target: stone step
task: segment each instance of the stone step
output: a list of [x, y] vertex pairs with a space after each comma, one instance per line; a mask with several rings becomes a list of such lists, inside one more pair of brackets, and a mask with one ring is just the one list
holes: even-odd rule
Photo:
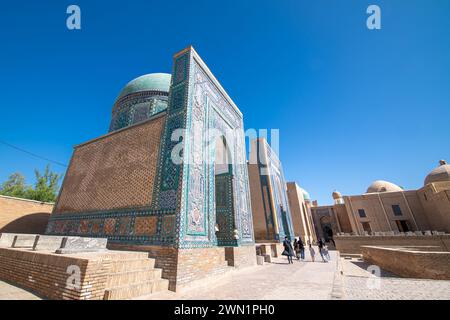
[[148, 259], [148, 253], [144, 252], [121, 251], [112, 250], [108, 250], [108, 251], [100, 253], [99, 252], [96, 256], [103, 259], [107, 259], [115, 261], [120, 260], [120, 261], [125, 260], [127, 260]]
[[147, 258], [143, 259], [134, 259], [124, 260], [114, 261], [112, 262], [111, 273], [119, 273], [133, 271], [138, 271], [146, 269], [146, 270], [150, 270], [154, 269], [155, 263], [155, 259]]
[[14, 239], [12, 245], [13, 248], [33, 248], [37, 235], [29, 235], [23, 234], [19, 234], [14, 237]]
[[109, 288], [142, 283], [150, 280], [154, 280], [161, 279], [162, 269], [142, 269], [144, 270], [122, 272], [120, 273], [114, 273], [109, 275], [106, 287]]
[[354, 254], [344, 253], [340, 253], [340, 257], [344, 258], [345, 259], [361, 258], [362, 258], [362, 255], [360, 254]]
[[105, 292], [104, 300], [112, 300], [127, 299], [140, 296], [145, 295], [165, 290], [168, 290], [169, 281], [165, 279], [159, 279], [155, 280], [150, 280], [139, 284], [129, 285], [107, 289]]

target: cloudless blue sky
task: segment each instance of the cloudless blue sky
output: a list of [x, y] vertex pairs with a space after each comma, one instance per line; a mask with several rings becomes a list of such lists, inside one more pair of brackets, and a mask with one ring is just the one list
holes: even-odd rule
[[[73, 146], [107, 132], [113, 103], [122, 87], [133, 78], [146, 73], [171, 71], [173, 54], [190, 44], [194, 46], [243, 113], [246, 128], [280, 129], [280, 154], [287, 180], [295, 180], [322, 204], [331, 203], [331, 193], [335, 188], [345, 194], [362, 193], [373, 180], [385, 179], [409, 189], [421, 188], [425, 176], [441, 158], [450, 160], [450, 1], [446, 0], [333, 0], [185, 1], [10, 1], [0, 6], [0, 139], [56, 161], [68, 164]], [[47, 163], [0, 144], [0, 181], [4, 181], [11, 172], [20, 171], [33, 183], [33, 168], [43, 169]], [[82, 31], [69, 31], [66, 27], [66, 7], [71, 4], [80, 5], [82, 13]], [[371, 4], [380, 5], [382, 13], [382, 30], [371, 31], [366, 28], [366, 8]], [[53, 165], [53, 169], [63, 173], [65, 168]]]

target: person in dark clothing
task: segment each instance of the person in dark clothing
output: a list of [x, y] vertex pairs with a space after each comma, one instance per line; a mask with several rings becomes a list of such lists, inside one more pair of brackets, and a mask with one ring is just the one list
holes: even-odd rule
[[297, 246], [299, 254], [298, 259], [304, 260], [305, 258], [305, 253], [304, 255], [305, 250], [304, 245], [300, 237], [297, 243]]
[[298, 243], [297, 238], [294, 238], [293, 249], [294, 249], [294, 253], [297, 258], [299, 257], [298, 247]]
[[322, 258], [323, 262], [327, 262], [324, 256], [324, 252], [323, 251], [324, 245], [325, 245], [323, 240], [319, 238], [318, 243], [319, 252]]
[[329, 229], [327, 232], [328, 237], [329, 239], [333, 244], [333, 246], [336, 246], [335, 243], [333, 236], [333, 232], [332, 229]]
[[282, 253], [282, 255], [287, 256], [288, 260], [288, 264], [293, 264], [292, 257], [293, 255], [294, 257], [294, 251], [292, 245], [287, 236], [286, 236], [284, 241], [283, 242], [284, 250]]
[[299, 259], [300, 251], [299, 253], [298, 241], [296, 237], [294, 240], [293, 248], [295, 253], [295, 255], [297, 258], [298, 259]]

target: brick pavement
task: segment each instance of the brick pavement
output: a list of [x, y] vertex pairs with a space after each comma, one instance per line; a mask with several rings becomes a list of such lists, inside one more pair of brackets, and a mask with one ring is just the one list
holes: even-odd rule
[[[307, 261], [303, 262], [294, 261], [293, 265], [287, 264], [284, 258], [274, 259], [274, 263], [230, 272], [224, 276], [204, 281], [201, 287], [197, 287], [177, 293], [167, 291], [152, 295], [140, 297], [139, 299], [231, 299], [250, 299], [254, 300], [275, 299], [290, 299], [294, 300], [313, 299], [328, 299], [335, 298], [332, 293], [336, 291], [336, 253], [331, 251], [332, 261], [328, 263]], [[378, 288], [367, 269], [368, 264], [358, 259], [349, 259], [340, 258], [340, 266], [343, 274], [339, 277], [339, 288], [343, 292], [337, 298], [357, 300], [362, 299], [376, 300], [381, 299], [395, 300], [400, 299], [412, 300], [439, 299], [450, 299], [450, 281], [412, 279], [400, 278], [388, 272], [382, 271]], [[26, 299], [41, 299], [29, 292], [0, 281], [0, 300], [11, 299], [25, 300]]]
[[40, 300], [41, 298], [30, 292], [26, 290], [17, 287], [5, 282], [1, 281], [0, 282], [0, 300]]
[[166, 292], [164, 293], [142, 297], [139, 299], [178, 299], [183, 300], [196, 299], [200, 300], [205, 299], [228, 299], [233, 300], [238, 299], [261, 300], [272, 299], [276, 300], [281, 299], [294, 300], [313, 299], [311, 300], [324, 299], [330, 299], [333, 288], [333, 283], [336, 267], [336, 252], [330, 252], [332, 261], [328, 263], [324, 263], [320, 261], [320, 256], [314, 263], [310, 261], [302, 262], [295, 260], [293, 265], [287, 264], [286, 258], [274, 259], [273, 263], [254, 267], [238, 271], [232, 271], [226, 276], [219, 280], [215, 279], [206, 280], [202, 287], [192, 288], [181, 293]]
[[381, 277], [374, 277], [367, 269], [370, 265], [359, 259], [351, 259], [347, 260], [342, 258], [343, 282], [344, 299], [355, 300], [425, 300], [450, 299], [450, 281], [400, 278], [388, 272], [381, 270]]

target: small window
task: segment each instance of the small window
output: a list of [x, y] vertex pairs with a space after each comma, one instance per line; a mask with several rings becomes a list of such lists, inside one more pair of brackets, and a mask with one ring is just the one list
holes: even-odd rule
[[358, 213], [361, 218], [363, 218], [367, 217], [364, 209], [358, 209]]
[[428, 201], [427, 196], [424, 192], [424, 197], [425, 201]]
[[402, 212], [400, 206], [398, 205], [392, 205], [393, 212], [395, 216], [402, 216]]

